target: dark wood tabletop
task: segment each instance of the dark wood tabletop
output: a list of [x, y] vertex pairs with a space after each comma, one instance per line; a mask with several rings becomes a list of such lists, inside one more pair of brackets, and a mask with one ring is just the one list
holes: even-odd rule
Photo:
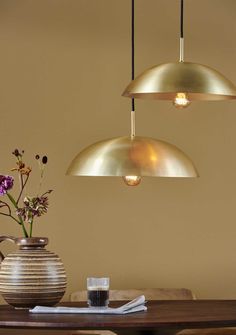
[[[32, 314], [25, 310], [17, 310], [12, 307], [5, 305], [0, 305], [0, 328], [51, 329], [97, 329], [120, 330], [128, 329], [139, 330], [178, 329], [198, 328], [229, 327], [236, 326], [236, 300], [213, 300], [173, 301], [151, 301], [147, 303], [148, 311], [122, 315], [62, 314]], [[81, 304], [75, 303], [65, 303], [62, 305], [71, 306], [81, 306]]]

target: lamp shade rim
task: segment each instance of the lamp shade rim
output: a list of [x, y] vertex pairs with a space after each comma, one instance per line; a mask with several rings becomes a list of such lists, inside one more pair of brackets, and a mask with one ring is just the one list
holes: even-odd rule
[[218, 71], [208, 66], [197, 63], [185, 62], [173, 62], [171, 63], [165, 63], [154, 66], [146, 70], [136, 77], [126, 88], [122, 95], [126, 97], [146, 99], [169, 100], [173, 100], [177, 93], [183, 92], [188, 94], [189, 101], [200, 101], [209, 100], [214, 101], [236, 99], [236, 88], [234, 84]]

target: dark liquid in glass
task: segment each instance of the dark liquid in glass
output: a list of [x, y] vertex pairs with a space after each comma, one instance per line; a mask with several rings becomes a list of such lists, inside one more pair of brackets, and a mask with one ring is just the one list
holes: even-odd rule
[[94, 307], [106, 307], [108, 306], [109, 298], [109, 290], [96, 289], [94, 290], [88, 290], [88, 300], [89, 306]]

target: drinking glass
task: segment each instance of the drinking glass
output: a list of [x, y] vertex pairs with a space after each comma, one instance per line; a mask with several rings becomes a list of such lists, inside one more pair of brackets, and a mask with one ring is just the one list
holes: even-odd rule
[[88, 303], [89, 307], [92, 307], [107, 308], [109, 303], [109, 278], [100, 278], [91, 277], [87, 278], [87, 283]]

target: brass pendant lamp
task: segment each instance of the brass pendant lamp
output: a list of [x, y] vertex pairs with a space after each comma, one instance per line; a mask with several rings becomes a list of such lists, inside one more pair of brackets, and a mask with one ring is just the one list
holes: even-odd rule
[[183, 23], [184, 0], [180, 0], [180, 53], [179, 62], [167, 63], [154, 66], [146, 70], [133, 80], [124, 91], [123, 96], [134, 98], [164, 100], [171, 100], [176, 108], [180, 108], [187, 107], [191, 101], [218, 100], [225, 100], [236, 99], [236, 87], [229, 80], [216, 70], [205, 65], [194, 63], [184, 61], [184, 46]]
[[[197, 177], [198, 174], [191, 160], [178, 148], [166, 142], [146, 137], [140, 137], [135, 135], [135, 108], [134, 99], [132, 99], [131, 124], [131, 136], [113, 138], [101, 141], [93, 144], [81, 151], [74, 159], [71, 163], [67, 171], [67, 175], [78, 176], [111, 176], [122, 177], [125, 183], [130, 186], [135, 186], [139, 184], [143, 176], [152, 177]], [[132, 8], [132, 80], [134, 77], [134, 0], [131, 0]]]

